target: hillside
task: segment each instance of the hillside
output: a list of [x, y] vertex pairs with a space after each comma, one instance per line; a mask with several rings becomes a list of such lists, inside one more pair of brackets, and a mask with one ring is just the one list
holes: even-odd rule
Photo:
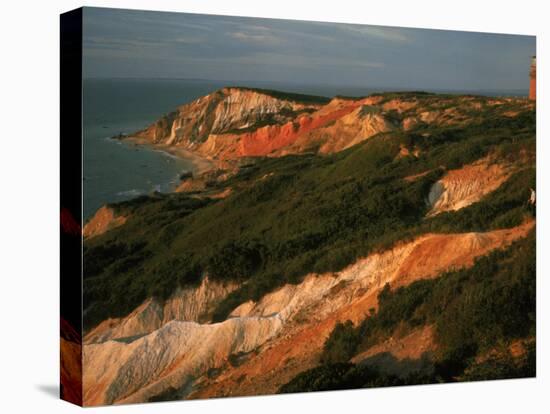
[[328, 153], [337, 152], [350, 147], [381, 132], [398, 131], [408, 131], [428, 125], [449, 126], [458, 126], [481, 120], [487, 114], [512, 117], [532, 104], [521, 100], [498, 100], [472, 96], [457, 97], [422, 93], [382, 94], [359, 98], [340, 97], [328, 98], [258, 89], [232, 87], [222, 89], [177, 108], [147, 128], [130, 135], [154, 144], [185, 148], [210, 159], [221, 161], [253, 156], [278, 156], [286, 154], [307, 152]]
[[[535, 213], [528, 201], [531, 188], [535, 189], [535, 109], [527, 100], [411, 93], [380, 94], [361, 98], [322, 98], [243, 88], [226, 88], [185, 105], [135, 135], [154, 144], [181, 147], [214, 161], [219, 167], [196, 177], [185, 177], [178, 193], [147, 196], [103, 207], [88, 224], [84, 250], [84, 364], [84, 400], [88, 405], [324, 389], [461, 380], [483, 377], [496, 364], [493, 377], [532, 375], [531, 344], [534, 337], [534, 311]], [[506, 315], [507, 320], [481, 315]]]

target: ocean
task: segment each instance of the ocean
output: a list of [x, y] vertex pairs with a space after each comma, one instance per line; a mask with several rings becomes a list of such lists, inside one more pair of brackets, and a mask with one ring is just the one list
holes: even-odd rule
[[[221, 81], [199, 80], [129, 79], [85, 79], [83, 83], [83, 131], [84, 143], [83, 166], [83, 212], [84, 220], [89, 219], [99, 207], [105, 204], [129, 199], [156, 191], [166, 192], [174, 190], [179, 181], [179, 177], [182, 172], [192, 170], [192, 163], [164, 152], [122, 141], [111, 139], [114, 135], [132, 133], [149, 125], [165, 114], [172, 111], [178, 106], [210, 93], [225, 86], [248, 86], [327, 96], [343, 95], [348, 96], [364, 96], [382, 89], [363, 87], [321, 85], [303, 85], [266, 82], [252, 82], [240, 83]], [[518, 96], [525, 95], [525, 91], [463, 91], [463, 93], [474, 93], [486, 95], [503, 95]]]
[[131, 133], [144, 128], [165, 114], [174, 110], [177, 106], [209, 93], [223, 86], [212, 82], [201, 82], [157, 80], [109, 79], [90, 79], [83, 82], [83, 134], [84, 138], [83, 171], [83, 215], [85, 221], [99, 208], [104, 204], [125, 200], [155, 191], [171, 191], [177, 185], [181, 172], [193, 169], [191, 163], [164, 152], [122, 141], [110, 138], [121, 133]]

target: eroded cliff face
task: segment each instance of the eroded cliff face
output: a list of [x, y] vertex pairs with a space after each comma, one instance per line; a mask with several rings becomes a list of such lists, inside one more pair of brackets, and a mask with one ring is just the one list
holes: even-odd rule
[[192, 148], [196, 148], [206, 141], [210, 135], [222, 134], [245, 129], [261, 123], [283, 123], [294, 118], [298, 112], [314, 110], [320, 105], [299, 103], [289, 100], [279, 99], [266, 94], [243, 88], [224, 88], [182, 106], [175, 111], [167, 115], [146, 129], [137, 133], [136, 136], [148, 139], [154, 143], [163, 143], [171, 145], [182, 145]]
[[[532, 221], [514, 229], [485, 233], [471, 233], [451, 235], [427, 235], [380, 254], [371, 255], [335, 275], [330, 275], [332, 281], [313, 295], [307, 287], [308, 279], [295, 290], [298, 296], [293, 295], [287, 306], [299, 302], [299, 297], [317, 297], [311, 301], [307, 299], [303, 305], [293, 309], [294, 317], [287, 320], [284, 331], [271, 341], [253, 358], [236, 368], [228, 370], [213, 381], [209, 380], [197, 384], [197, 389], [188, 398], [199, 398], [215, 396], [230, 396], [273, 393], [299, 373], [317, 365], [323, 344], [337, 322], [349, 320], [358, 324], [372, 308], [377, 308], [377, 295], [387, 282], [394, 288], [407, 285], [416, 280], [436, 277], [446, 270], [471, 266], [476, 258], [526, 235], [533, 226]], [[261, 311], [266, 302], [261, 301], [246, 313]], [[424, 256], [417, 261], [414, 256], [424, 250]], [[453, 249], [446, 250], [452, 244]]]
[[[527, 235], [535, 223], [531, 221], [515, 228], [484, 233], [444, 234], [428, 234], [381, 253], [373, 254], [336, 273], [326, 274], [310, 274], [299, 285], [286, 285], [255, 302], [248, 302], [237, 307], [226, 321], [214, 324], [196, 322], [204, 312], [199, 311], [163, 313], [163, 317], [153, 318], [155, 330], [144, 335], [143, 323], [132, 330], [130, 320], [150, 320], [150, 305], [146, 303], [138, 308], [126, 323], [119, 323], [120, 332], [111, 329], [108, 336], [88, 335], [84, 350], [84, 401], [86, 405], [117, 403], [142, 402], [169, 392], [177, 398], [198, 398], [216, 396], [261, 394], [272, 393], [300, 372], [312, 367], [316, 364], [324, 342], [337, 322], [348, 320], [358, 323], [377, 305], [377, 295], [386, 283], [390, 283], [393, 288], [410, 284], [416, 280], [435, 277], [450, 269], [471, 266], [475, 258]], [[192, 301], [201, 296], [199, 287], [187, 300]], [[118, 336], [118, 340], [104, 340]]]
[[127, 218], [126, 216], [117, 214], [111, 207], [104, 206], [99, 209], [83, 228], [83, 238], [91, 238], [102, 234], [114, 228], [121, 226], [126, 222]]
[[130, 340], [150, 333], [160, 328], [169, 322], [175, 320], [180, 321], [209, 322], [213, 308], [218, 302], [224, 299], [227, 295], [239, 286], [235, 283], [220, 283], [211, 281], [206, 276], [197, 287], [191, 287], [177, 290], [169, 299], [163, 302], [153, 298], [147, 300], [126, 317], [122, 318], [111, 318], [104, 321], [87, 333], [83, 342], [87, 344], [105, 342], [109, 340]]
[[61, 388], [60, 393], [61, 397], [67, 401], [80, 405], [82, 404], [82, 393], [83, 389], [82, 378], [82, 341], [80, 335], [69, 322], [61, 317], [60, 324], [60, 380]]
[[458, 125], [475, 120], [475, 113], [481, 113], [486, 106], [504, 105], [508, 100], [486, 100], [474, 97], [440, 98], [436, 101], [424, 101], [419, 98], [404, 97], [389, 99], [377, 95], [364, 98], [334, 98], [327, 102], [310, 100], [301, 102], [287, 98], [282, 94], [273, 96], [267, 91], [243, 88], [224, 88], [181, 106], [146, 129], [133, 135], [156, 144], [179, 146], [211, 160], [225, 161], [251, 156], [276, 156], [307, 151], [330, 153], [341, 151], [377, 134], [397, 129], [407, 131], [422, 125]]
[[428, 196], [428, 203], [432, 207], [428, 215], [432, 216], [447, 211], [455, 211], [468, 206], [480, 200], [485, 196], [495, 190], [510, 177], [513, 172], [517, 170], [518, 166], [510, 163], [498, 162], [490, 157], [488, 157], [457, 169], [448, 171], [444, 176], [433, 185]]
[[156, 144], [161, 144], [182, 146], [204, 157], [221, 160], [230, 160], [250, 156], [280, 155], [313, 150], [324, 153], [335, 152], [349, 147], [380, 132], [385, 132], [392, 129], [392, 125], [383, 115], [380, 108], [372, 106], [381, 98], [347, 99], [335, 98], [326, 103], [301, 103], [274, 97], [258, 91], [239, 88], [225, 88], [183, 106], [162, 118], [148, 128], [135, 134], [138, 138], [144, 138]]
[[[349, 320], [358, 325], [377, 305], [378, 295], [387, 282], [395, 289], [422, 279], [439, 277], [449, 270], [472, 266], [475, 259], [527, 235], [535, 225], [533, 220], [514, 228], [482, 233], [445, 234], [425, 234], [410, 241], [397, 243], [393, 248], [362, 258], [339, 272], [306, 275], [299, 284], [283, 286], [255, 301], [248, 301], [234, 308], [227, 319], [219, 323], [210, 322], [214, 308], [232, 292], [242, 287], [237, 282], [224, 284], [204, 278], [200, 285], [177, 290], [168, 300], [147, 299], [125, 317], [105, 320], [86, 334], [83, 349], [84, 405], [130, 403], [167, 398], [174, 399], [266, 394], [275, 392], [298, 374], [317, 365], [323, 345], [336, 323]], [[392, 98], [377, 96], [353, 99], [335, 98], [326, 102], [298, 102], [250, 89], [225, 88], [181, 107], [137, 135], [158, 145], [180, 147], [230, 166], [211, 171], [183, 181], [177, 191], [190, 193], [191, 197], [223, 198], [239, 192], [239, 185], [227, 180], [249, 161], [231, 162], [249, 156], [282, 156], [287, 154], [310, 152], [325, 154], [341, 151], [381, 133], [394, 132], [387, 137], [400, 136], [400, 131], [415, 130], [422, 139], [430, 140], [428, 124], [450, 126], [476, 121], [476, 114], [488, 106], [504, 105], [507, 101], [472, 97], [438, 98], [426, 103], [421, 96]], [[404, 177], [405, 182], [411, 183], [438, 169], [445, 172], [429, 193], [429, 216], [466, 207], [494, 191], [527, 162], [488, 156], [461, 168], [448, 170], [436, 163], [424, 165], [430, 170]], [[362, 363], [382, 353], [389, 353], [399, 360], [410, 358], [418, 359], [435, 348], [432, 327], [425, 326], [396, 339], [384, 341], [355, 356], [353, 362]], [[93, 237], [124, 223], [126, 219], [106, 207], [98, 212], [84, 230], [85, 237]], [[401, 144], [397, 158], [408, 157], [412, 163], [429, 152], [417, 146]], [[254, 177], [255, 182], [269, 178], [274, 172]], [[209, 186], [212, 181], [228, 185]]]
[[376, 107], [360, 103], [356, 106], [353, 104], [348, 106], [351, 112], [342, 116], [334, 121], [300, 136], [294, 144], [284, 152], [295, 152], [297, 153], [313, 149], [318, 149], [318, 152], [324, 154], [338, 152], [357, 144], [379, 133], [391, 131], [394, 127]]

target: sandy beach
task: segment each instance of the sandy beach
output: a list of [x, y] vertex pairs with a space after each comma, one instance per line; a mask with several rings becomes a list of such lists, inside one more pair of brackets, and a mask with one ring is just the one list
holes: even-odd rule
[[153, 144], [145, 138], [132, 136], [128, 136], [123, 139], [124, 141], [139, 145], [147, 146], [158, 151], [163, 151], [172, 155], [183, 159], [190, 162], [194, 168], [192, 172], [196, 175], [199, 175], [217, 168], [217, 163], [214, 161], [197, 154], [184, 148], [176, 146], [163, 144]]

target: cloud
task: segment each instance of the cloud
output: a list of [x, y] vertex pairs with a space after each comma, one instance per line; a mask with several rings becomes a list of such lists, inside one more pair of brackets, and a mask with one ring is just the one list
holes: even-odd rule
[[325, 27], [326, 29], [330, 28], [335, 29], [343, 33], [364, 37], [378, 39], [395, 43], [400, 43], [404, 44], [413, 42], [414, 38], [414, 31], [418, 29], [410, 29], [394, 27], [381, 26], [363, 25], [340, 23], [311, 22], [314, 24]]
[[159, 47], [162, 43], [159, 41], [144, 39], [134, 39], [103, 36], [88, 36], [84, 38], [84, 49], [111, 49], [120, 50], [139, 49], [153, 47]]
[[84, 53], [87, 70], [91, 77], [95, 74], [125, 76], [143, 75], [159, 77], [168, 76], [209, 77], [213, 79], [260, 79], [333, 82], [337, 79], [364, 84], [366, 79], [372, 84], [395, 85], [416, 85], [473, 89], [481, 85], [493, 87], [520, 88], [525, 84], [525, 62], [535, 51], [535, 38], [527, 36], [487, 34], [352, 24], [175, 13], [160, 13], [107, 9], [85, 8]]
[[[309, 69], [328, 67], [347, 67], [371, 69], [381, 69], [385, 67], [385, 63], [378, 61], [370, 61], [366, 59], [343, 58], [326, 56], [291, 55], [279, 53], [257, 53], [244, 59], [249, 64], [261, 62], [263, 64], [282, 65], [300, 68]], [[243, 62], [242, 58], [239, 62]]]
[[345, 30], [369, 37], [369, 36], [381, 39], [388, 41], [400, 43], [408, 43], [412, 42], [412, 38], [410, 34], [406, 34], [402, 29], [396, 28], [369, 26], [343, 25], [344, 30]]
[[206, 42], [206, 38], [202, 37], [183, 36], [179, 37], [176, 37], [170, 41], [179, 44], [184, 44], [191, 45], [202, 44]]
[[174, 57], [174, 61], [180, 61], [183, 63], [196, 65], [219, 64], [238, 66], [240, 65], [255, 66], [285, 67], [301, 69], [336, 68], [345, 67], [349, 68], [376, 69], [382, 69], [386, 66], [383, 62], [375, 61], [369, 61], [365, 59], [357, 59], [322, 57], [317, 57], [301, 55], [294, 55], [279, 53], [259, 52], [246, 56], [227, 58], [223, 59], [223, 62], [216, 58], [198, 57]]
[[[307, 22], [287, 20], [259, 19], [250, 19], [251, 22], [243, 23], [242, 18], [235, 18], [235, 21], [225, 21], [224, 24], [231, 26], [237, 26], [238, 30], [231, 31], [233, 37], [241, 40], [263, 42], [268, 41], [272, 44], [287, 44], [298, 41], [319, 42], [333, 42], [335, 37], [315, 31], [311, 31], [317, 27]], [[263, 24], [253, 24], [254, 20]]]
[[280, 38], [271, 34], [255, 33], [246, 32], [242, 31], [238, 31], [236, 32], [231, 32], [230, 35], [233, 38], [240, 41], [251, 43], [257, 43], [269, 45], [275, 45], [280, 44], [284, 41]]
[[255, 43], [260, 45], [269, 46], [281, 45], [281, 44], [285, 43], [285, 38], [284, 34], [270, 27], [255, 24], [245, 25], [240, 24], [237, 30], [230, 31], [229, 34], [232, 38], [245, 43]]

